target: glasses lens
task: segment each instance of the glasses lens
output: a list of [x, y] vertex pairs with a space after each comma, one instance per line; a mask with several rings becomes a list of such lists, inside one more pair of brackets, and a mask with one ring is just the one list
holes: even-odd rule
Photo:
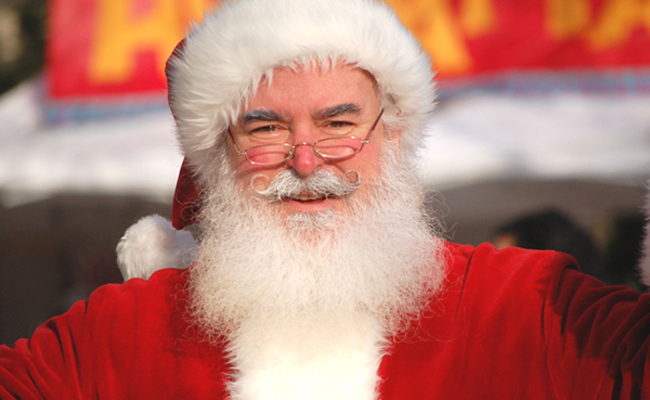
[[251, 163], [262, 165], [279, 163], [287, 159], [292, 146], [285, 144], [270, 144], [268, 145], [254, 146], [246, 151], [246, 156]]
[[344, 157], [352, 155], [358, 152], [362, 146], [362, 140], [352, 137], [345, 137], [343, 138], [330, 138], [321, 140], [315, 143], [314, 146], [321, 155], [328, 157]]

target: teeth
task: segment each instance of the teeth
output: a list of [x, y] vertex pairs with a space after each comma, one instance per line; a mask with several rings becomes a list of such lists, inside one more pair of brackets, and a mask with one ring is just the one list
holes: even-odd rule
[[326, 197], [320, 194], [300, 194], [296, 199], [300, 201], [307, 201], [320, 199]]

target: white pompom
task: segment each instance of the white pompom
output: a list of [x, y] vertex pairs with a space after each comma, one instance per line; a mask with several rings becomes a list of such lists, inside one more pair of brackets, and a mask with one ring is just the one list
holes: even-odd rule
[[127, 230], [117, 246], [117, 261], [124, 280], [136, 277], [147, 279], [156, 271], [167, 268], [185, 269], [192, 261], [192, 248], [196, 245], [189, 231], [176, 231], [168, 220], [158, 215], [152, 215], [143, 218]]

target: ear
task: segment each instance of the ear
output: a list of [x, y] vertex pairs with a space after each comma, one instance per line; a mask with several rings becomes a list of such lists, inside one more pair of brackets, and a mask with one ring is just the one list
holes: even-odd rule
[[387, 139], [391, 142], [392, 142], [395, 147], [397, 150], [401, 150], [402, 146], [402, 130], [397, 128], [389, 132], [387, 132]]
[[384, 111], [380, 123], [383, 130], [383, 135], [386, 142], [397, 150], [402, 150], [402, 139], [403, 129], [401, 123], [401, 111], [391, 104], [389, 105], [384, 105]]
[[404, 156], [402, 153], [402, 132], [400, 128], [390, 129], [390, 128], [384, 132], [384, 146], [389, 146], [394, 150], [396, 154], [400, 155], [400, 158]]

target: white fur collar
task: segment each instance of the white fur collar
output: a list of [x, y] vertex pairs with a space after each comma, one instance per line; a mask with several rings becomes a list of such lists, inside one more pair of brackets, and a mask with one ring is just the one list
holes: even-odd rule
[[377, 372], [387, 343], [376, 321], [368, 315], [358, 315], [339, 321], [326, 321], [306, 327], [291, 321], [283, 323], [270, 318], [260, 320], [256, 317], [252, 327], [246, 327], [246, 322], [241, 331], [229, 346], [235, 374], [229, 388], [233, 400], [328, 400], [332, 399], [349, 400], [376, 400], [379, 378]]

